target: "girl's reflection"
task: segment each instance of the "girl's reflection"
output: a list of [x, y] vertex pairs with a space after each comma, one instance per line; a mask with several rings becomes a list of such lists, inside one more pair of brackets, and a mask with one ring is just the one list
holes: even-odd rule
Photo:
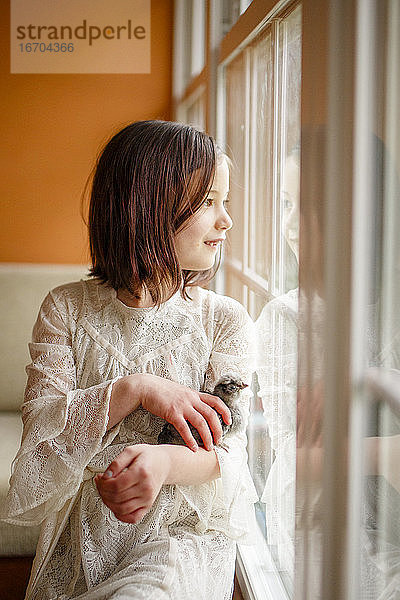
[[[308, 234], [302, 241], [301, 295], [295, 288], [269, 302], [263, 309], [257, 322], [259, 363], [257, 371], [262, 401], [270, 435], [273, 461], [261, 500], [266, 504], [267, 541], [275, 548], [281, 568], [293, 573], [296, 520], [296, 556], [300, 569], [304, 548], [308, 554], [308, 589], [311, 598], [318, 598], [320, 593], [322, 542], [321, 484], [323, 461], [322, 427], [323, 405], [324, 319], [323, 255], [324, 207], [322, 202], [325, 179], [321, 166], [315, 173], [315, 160], [308, 163], [311, 154], [320, 158], [323, 165], [325, 134], [323, 128], [303, 134], [303, 145], [313, 150], [302, 159], [302, 175], [309, 179], [307, 188], [311, 193], [304, 210], [299, 203], [300, 161], [299, 148], [292, 150], [284, 164], [282, 192], [282, 231], [288, 245], [298, 260], [299, 254], [299, 223]], [[397, 524], [400, 511], [400, 486], [397, 465], [400, 458], [400, 426], [394, 417], [384, 419], [376, 407], [370, 410], [364, 441], [365, 461], [361, 540], [361, 598], [400, 598], [400, 528]], [[384, 366], [400, 370], [395, 332], [391, 340], [382, 347], [381, 330], [384, 317], [381, 285], [382, 253], [382, 212], [388, 199], [384, 197], [384, 182], [387, 177], [388, 159], [384, 160], [383, 143], [374, 136], [373, 141], [374, 165], [371, 175], [375, 212], [371, 231], [372, 249], [370, 261], [372, 284], [365, 302], [368, 321], [364, 335], [365, 366]], [[400, 277], [398, 271], [392, 274], [394, 290], [400, 288]]]

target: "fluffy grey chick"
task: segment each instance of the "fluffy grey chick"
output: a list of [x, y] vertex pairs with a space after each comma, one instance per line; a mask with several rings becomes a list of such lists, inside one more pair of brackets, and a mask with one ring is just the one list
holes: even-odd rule
[[[231, 412], [231, 424], [227, 425], [223, 420], [222, 416], [216, 411], [222, 427], [222, 441], [228, 434], [237, 432], [240, 428], [242, 424], [242, 418], [238, 402], [241, 392], [247, 385], [237, 375], [227, 374], [219, 379], [211, 395], [217, 396], [224, 402]], [[166, 423], [163, 427], [158, 437], [158, 444], [165, 444], [186, 445], [181, 436], [172, 424]], [[204, 447], [204, 444], [197, 430], [188, 422], [189, 427], [194, 438], [200, 447]]]

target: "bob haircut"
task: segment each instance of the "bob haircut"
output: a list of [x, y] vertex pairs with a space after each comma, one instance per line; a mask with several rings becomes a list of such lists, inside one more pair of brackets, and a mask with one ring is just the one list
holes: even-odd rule
[[137, 296], [145, 286], [157, 307], [180, 289], [184, 298], [188, 298], [187, 287], [208, 282], [214, 275], [219, 265], [220, 257], [212, 269], [201, 272], [181, 270], [177, 258], [174, 241], [175, 234], [184, 228], [188, 221], [204, 203], [214, 178], [217, 158], [222, 155], [212, 138], [190, 126], [175, 122], [157, 121], [139, 121], [129, 125], [112, 137], [103, 150], [95, 167], [90, 197], [88, 227], [92, 266], [89, 274], [110, 285], [117, 290], [122, 288]]

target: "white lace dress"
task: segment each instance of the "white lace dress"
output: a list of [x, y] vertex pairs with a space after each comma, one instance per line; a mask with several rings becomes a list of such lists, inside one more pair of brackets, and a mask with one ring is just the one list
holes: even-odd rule
[[[28, 381], [23, 409], [24, 432], [21, 447], [15, 460], [4, 514], [8, 522], [27, 525], [43, 523], [26, 598], [39, 600], [76, 598], [91, 600], [132, 598], [150, 600], [172, 599], [221, 600], [230, 598], [234, 569], [236, 542], [249, 543], [254, 522], [253, 503], [258, 499], [247, 468], [246, 439], [244, 430], [227, 440], [228, 450], [216, 448], [222, 477], [204, 484], [189, 486], [167, 485], [163, 487], [152, 508], [138, 525], [118, 521], [101, 500], [93, 480], [127, 445], [138, 443], [155, 444], [164, 421], [140, 408], [107, 432], [108, 409], [112, 385], [119, 377], [138, 372], [145, 372], [168, 378], [197, 390], [205, 388], [210, 391], [221, 374], [234, 371], [249, 381], [251, 368], [252, 324], [245, 310], [236, 301], [199, 288], [191, 288], [189, 302], [177, 294], [159, 308], [130, 308], [120, 302], [112, 288], [91, 279], [55, 288], [44, 300], [34, 330], [30, 348], [32, 363], [27, 367]], [[244, 394], [242, 404], [245, 422], [248, 414], [248, 397]]]

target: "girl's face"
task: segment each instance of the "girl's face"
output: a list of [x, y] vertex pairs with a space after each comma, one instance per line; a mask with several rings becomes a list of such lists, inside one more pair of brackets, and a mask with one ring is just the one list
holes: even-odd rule
[[212, 186], [207, 198], [202, 206], [175, 236], [175, 247], [179, 263], [182, 270], [204, 271], [212, 268], [216, 257], [218, 248], [226, 238], [226, 231], [232, 227], [232, 221], [226, 210], [226, 205], [229, 188], [229, 170], [225, 158], [218, 161]]

